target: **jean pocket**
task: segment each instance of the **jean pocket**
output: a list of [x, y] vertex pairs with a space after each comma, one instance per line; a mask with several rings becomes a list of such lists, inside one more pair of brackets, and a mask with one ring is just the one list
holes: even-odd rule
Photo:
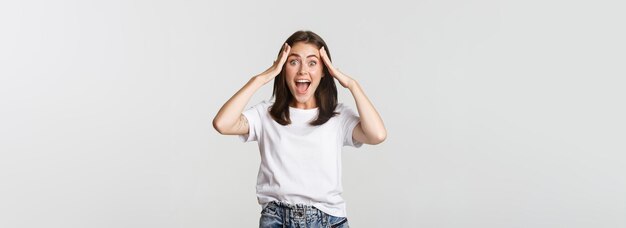
[[282, 217], [278, 214], [278, 208], [271, 204], [269, 204], [262, 209], [261, 214], [263, 216], [278, 217], [278, 218]]
[[329, 221], [329, 223], [331, 228], [349, 228], [348, 222], [347, 218], [343, 217], [338, 217], [328, 215]]

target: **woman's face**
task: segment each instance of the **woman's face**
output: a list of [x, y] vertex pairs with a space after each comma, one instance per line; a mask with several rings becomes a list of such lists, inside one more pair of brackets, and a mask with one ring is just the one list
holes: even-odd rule
[[316, 103], [315, 102], [314, 93], [319, 84], [323, 74], [323, 63], [320, 57], [319, 49], [316, 45], [302, 42], [298, 42], [293, 44], [285, 65], [285, 74], [288, 87], [295, 99], [296, 106], [302, 106], [297, 103], [303, 104], [302, 107], [309, 108], [315, 107]]

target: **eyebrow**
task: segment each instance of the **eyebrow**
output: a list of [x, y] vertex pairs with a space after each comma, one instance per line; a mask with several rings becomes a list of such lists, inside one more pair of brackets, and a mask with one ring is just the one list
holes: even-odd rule
[[[289, 55], [289, 57], [293, 56], [297, 57], [301, 57], [297, 54], [293, 53]], [[319, 59], [319, 57], [313, 54], [308, 56], [305, 58], [315, 57]]]

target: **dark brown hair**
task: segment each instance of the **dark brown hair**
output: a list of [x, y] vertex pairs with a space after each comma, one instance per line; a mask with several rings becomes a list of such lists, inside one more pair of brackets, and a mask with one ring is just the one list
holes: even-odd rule
[[[323, 76], [314, 94], [318, 108], [318, 117], [309, 124], [315, 126], [324, 124], [332, 117], [338, 114], [334, 111], [337, 105], [337, 89], [333, 78], [324, 63], [323, 68]], [[289, 112], [289, 105], [294, 99], [293, 95], [287, 85], [285, 73], [285, 65], [274, 81], [273, 93], [272, 96], [275, 97], [275, 101], [269, 111], [273, 119], [281, 125], [287, 125], [291, 123]], [[331, 59], [329, 49], [323, 39], [318, 35], [310, 31], [297, 31], [288, 38], [285, 42], [291, 46], [298, 42], [302, 42], [315, 45], [318, 49], [322, 47], [326, 50], [329, 59]]]

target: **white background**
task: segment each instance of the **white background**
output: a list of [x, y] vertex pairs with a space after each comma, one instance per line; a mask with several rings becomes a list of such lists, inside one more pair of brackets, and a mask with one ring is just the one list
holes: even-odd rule
[[[236, 137], [219, 135], [210, 124], [219, 107], [252, 77], [269, 67], [285, 39], [300, 28], [315, 31], [327, 41], [336, 66], [359, 82], [384, 119], [389, 137], [382, 145], [344, 149], [344, 194], [352, 227], [626, 227], [626, 137], [625, 106], [626, 46], [624, 6], [620, 1], [495, 1], [334, 1], [1, 1], [0, 12], [0, 227], [256, 227], [260, 213], [254, 190], [260, 157], [255, 143], [240, 143]], [[249, 106], [271, 97], [271, 83], [256, 93]], [[340, 101], [355, 107], [350, 92], [340, 87]]]

